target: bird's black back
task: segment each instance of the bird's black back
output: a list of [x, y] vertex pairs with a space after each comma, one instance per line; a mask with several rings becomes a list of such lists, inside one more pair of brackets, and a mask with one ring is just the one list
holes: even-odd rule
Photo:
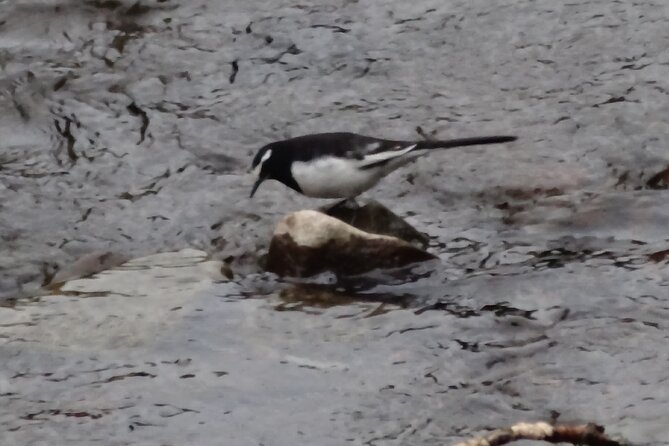
[[308, 161], [326, 156], [344, 157], [354, 159], [362, 159], [364, 155], [380, 152], [396, 145], [397, 142], [380, 139], [348, 132], [338, 132], [332, 133], [310, 134], [272, 143], [266, 147], [273, 150], [276, 156], [284, 156], [294, 161]]
[[514, 136], [497, 136], [468, 138], [448, 140], [402, 141], [381, 139], [348, 132], [309, 134], [271, 143], [266, 146], [257, 154], [253, 165], [256, 165], [267, 150], [271, 149], [276, 160], [283, 160], [289, 164], [294, 161], [309, 161], [323, 157], [330, 156], [354, 159], [363, 159], [364, 156], [392, 150], [400, 150], [412, 144], [416, 144], [416, 149], [452, 148], [473, 145], [504, 143], [516, 140]]

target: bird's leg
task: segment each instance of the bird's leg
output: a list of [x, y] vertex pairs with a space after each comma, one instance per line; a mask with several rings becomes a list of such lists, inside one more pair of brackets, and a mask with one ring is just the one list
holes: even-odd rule
[[[356, 200], [356, 197], [351, 197], [346, 200], [350, 202], [352, 209], [359, 210], [361, 207]], [[354, 211], [352, 217], [350, 224], [356, 228], [355, 224], [356, 218], [358, 213]]]
[[354, 197], [350, 197], [336, 202], [331, 205], [319, 208], [320, 211], [328, 215], [338, 219], [350, 225], [355, 226], [356, 215], [360, 208]]
[[330, 205], [326, 205], [320, 209], [326, 214], [332, 211], [336, 211], [340, 209], [344, 210], [347, 209], [355, 209], [360, 207], [355, 200], [355, 198], [345, 198], [334, 203]]
[[348, 207], [347, 204], [349, 202], [349, 198], [348, 198], [341, 200], [334, 203], [330, 208], [333, 209], [339, 207]]

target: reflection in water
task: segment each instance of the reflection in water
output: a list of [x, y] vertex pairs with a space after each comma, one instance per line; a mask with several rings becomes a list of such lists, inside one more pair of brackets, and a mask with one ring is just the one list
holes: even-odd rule
[[416, 310], [415, 314], [421, 314], [427, 311], [433, 311], [435, 310], [444, 311], [451, 315], [461, 318], [467, 318], [481, 315], [486, 312], [492, 312], [495, 316], [500, 317], [508, 315], [519, 316], [528, 319], [535, 319], [531, 316], [537, 310], [523, 310], [510, 306], [508, 302], [501, 302], [493, 304], [484, 305], [480, 309], [476, 310], [453, 302], [447, 302], [439, 301]]
[[320, 313], [317, 309], [324, 309], [336, 306], [354, 306], [367, 308], [374, 307], [372, 311], [367, 313], [367, 317], [378, 315], [394, 309], [399, 309], [408, 307], [415, 296], [403, 294], [399, 295], [368, 293], [360, 293], [343, 291], [339, 286], [332, 286], [312, 284], [288, 286], [279, 292], [280, 303], [274, 308], [278, 311], [302, 311], [308, 313]]

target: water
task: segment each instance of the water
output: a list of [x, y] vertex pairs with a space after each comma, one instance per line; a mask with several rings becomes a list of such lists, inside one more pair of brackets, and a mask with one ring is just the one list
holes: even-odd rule
[[[0, 1], [0, 130], [0, 294], [7, 307], [0, 310], [3, 365], [0, 420], [13, 445], [67, 438], [71, 443], [90, 444], [94, 435], [106, 444], [199, 443], [229, 439], [229, 444], [448, 444], [480, 430], [536, 419], [595, 421], [639, 444], [667, 444], [667, 267], [669, 196], [662, 182], [648, 181], [669, 165], [665, 118], [668, 112], [667, 6], [659, 1], [634, 4], [591, 1], [560, 5], [547, 1], [515, 1], [493, 6], [484, 1], [363, 3], [353, 2], [157, 2]], [[439, 267], [422, 270], [415, 280], [297, 290], [262, 273], [256, 264], [267, 248], [272, 225], [289, 211], [321, 205], [268, 182], [251, 202], [247, 197], [252, 181], [244, 173], [255, 150], [270, 140], [311, 132], [345, 130], [400, 139], [419, 137], [416, 127], [444, 138], [514, 132], [521, 139], [512, 145], [437, 153], [391, 175], [370, 193], [430, 236], [432, 250], [440, 257]], [[53, 274], [88, 253], [109, 250], [128, 258], [189, 247], [230, 263], [236, 278], [210, 283], [195, 275], [189, 301], [108, 296], [110, 289], [97, 290], [97, 296], [11, 300], [32, 295]], [[166, 280], [166, 289], [183, 289]]]

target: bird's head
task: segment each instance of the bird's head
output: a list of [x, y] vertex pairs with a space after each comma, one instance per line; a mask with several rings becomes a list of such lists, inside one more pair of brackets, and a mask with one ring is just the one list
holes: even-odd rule
[[251, 170], [256, 178], [256, 180], [251, 190], [250, 197], [252, 198], [260, 185], [267, 179], [273, 178], [272, 157], [274, 153], [270, 145], [266, 145], [258, 151], [253, 160]]

